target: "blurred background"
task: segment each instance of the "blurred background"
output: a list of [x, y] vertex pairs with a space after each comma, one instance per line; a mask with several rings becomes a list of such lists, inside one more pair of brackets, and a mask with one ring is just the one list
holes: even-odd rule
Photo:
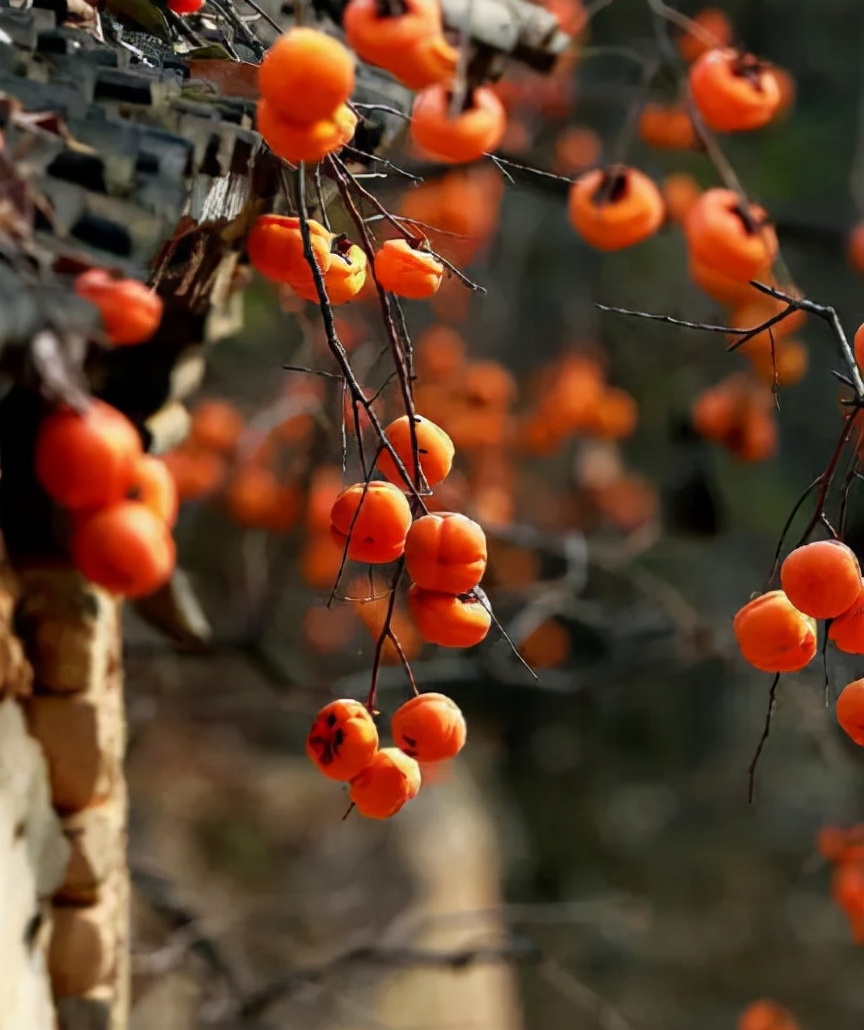
[[[539, 677], [533, 680], [497, 633], [469, 653], [422, 648], [406, 626], [400, 633], [421, 689], [449, 693], [468, 716], [468, 746], [449, 767], [429, 773], [420, 796], [388, 823], [349, 816], [342, 786], [318, 777], [302, 751], [311, 717], [329, 699], [366, 694], [380, 607], [345, 600], [381, 592], [363, 570], [347, 569], [327, 607], [337, 567], [318, 519], [340, 478], [343, 398], [333, 380], [282, 367], [329, 368], [314, 313], [256, 279], [246, 293], [244, 328], [214, 349], [201, 396], [197, 453], [175, 458], [187, 496], [178, 531], [181, 560], [213, 631], [210, 649], [174, 645], [127, 612], [131, 858], [136, 877], [135, 1030], [173, 1030], [203, 1024], [339, 1030], [732, 1030], [747, 1003], [768, 996], [790, 1008], [804, 1030], [859, 1030], [864, 1023], [863, 955], [830, 897], [830, 869], [815, 851], [819, 828], [864, 819], [864, 759], [825, 709], [821, 666], [785, 680], [750, 805], [747, 772], [763, 724], [770, 678], [745, 668], [731, 640], [731, 616], [768, 578], [782, 527], [802, 489], [825, 467], [840, 428], [836, 341], [813, 318], [797, 334], [809, 353], [809, 371], [768, 401], [779, 430], [776, 452], [748, 462], [696, 434], [690, 417], [697, 396], [732, 373], [753, 374], [746, 357], [725, 352], [725, 337], [599, 311], [598, 303], [723, 324], [729, 313], [689, 281], [683, 235], [674, 223], [634, 249], [604, 256], [582, 244], [566, 221], [566, 182], [490, 163], [459, 177], [433, 171], [420, 188], [394, 172], [368, 183], [390, 208], [446, 229], [432, 240], [489, 293], [449, 282], [433, 305], [405, 305], [418, 350], [418, 410], [443, 423], [457, 442], [457, 466], [439, 501], [483, 520], [491, 537], [487, 590], [501, 622]], [[788, 70], [796, 94], [782, 120], [758, 132], [721, 140], [723, 151], [746, 189], [775, 219], [790, 279], [811, 299], [836, 307], [850, 335], [864, 317], [862, 275], [846, 258], [846, 237], [861, 217], [864, 6], [857, 0], [742, 0], [718, 4], [747, 48]], [[550, 80], [519, 71], [505, 96], [513, 117], [504, 155], [512, 162], [568, 175], [598, 160], [628, 160], [658, 181], [685, 171], [703, 188], [720, 181], [704, 152], [648, 146], [633, 115], [646, 96], [640, 60], [659, 52], [648, 4], [616, 0], [593, 16], [579, 59]], [[634, 399], [639, 418], [550, 429], [546, 397], [578, 365]], [[361, 382], [381, 394], [381, 418], [399, 414], [375, 300], [339, 316]], [[380, 679], [381, 726], [410, 691], [399, 664], [387, 664]], [[281, 525], [262, 515], [250, 468], [269, 470], [280, 484]], [[830, 697], [862, 668], [828, 653]], [[851, 493], [849, 542], [862, 543], [864, 510]], [[348, 425], [346, 482], [359, 475], [354, 437]], [[239, 438], [224, 411], [204, 404], [228, 401], [244, 420]], [[673, 79], [664, 71], [647, 93], [663, 99]], [[427, 173], [408, 153], [393, 162]]]

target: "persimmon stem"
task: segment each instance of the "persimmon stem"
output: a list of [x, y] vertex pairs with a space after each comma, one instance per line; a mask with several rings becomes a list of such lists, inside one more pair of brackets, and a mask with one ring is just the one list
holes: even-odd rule
[[765, 745], [769, 737], [776, 703], [776, 696], [781, 674], [777, 673], [774, 677], [769, 690], [767, 711], [762, 733], [758, 742], [752, 759], [748, 769], [748, 803], [752, 804], [755, 798], [755, 779], [757, 767]]

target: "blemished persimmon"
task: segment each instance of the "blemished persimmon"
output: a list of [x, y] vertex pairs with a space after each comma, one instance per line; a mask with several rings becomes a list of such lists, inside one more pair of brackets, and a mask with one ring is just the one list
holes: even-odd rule
[[[248, 235], [246, 245], [249, 259], [254, 268], [271, 281], [283, 283], [297, 282], [314, 286], [314, 279], [305, 257], [300, 222], [298, 217], [269, 214], [258, 217]], [[322, 225], [314, 219], [308, 219], [310, 243], [316, 263], [325, 275], [330, 266], [332, 234]]]
[[835, 710], [836, 717], [839, 725], [856, 744], [864, 746], [864, 679], [858, 679], [847, 684], [843, 689], [837, 699]]
[[368, 818], [385, 819], [394, 816], [405, 804], [416, 796], [420, 789], [422, 777], [418, 762], [396, 747], [387, 747], [376, 752], [367, 766], [350, 780], [350, 797], [360, 814]]
[[347, 105], [341, 105], [329, 117], [310, 123], [297, 123], [281, 117], [266, 97], [261, 97], [256, 106], [256, 124], [259, 132], [272, 151], [279, 157], [292, 164], [303, 162], [316, 162], [348, 143], [353, 136], [357, 125], [357, 117]]
[[426, 299], [434, 294], [440, 287], [444, 271], [443, 263], [430, 251], [414, 246], [405, 239], [386, 240], [374, 255], [374, 270], [375, 278], [382, 288], [400, 296], [410, 299]]
[[486, 536], [480, 525], [462, 514], [445, 512], [425, 515], [413, 522], [406, 537], [405, 552], [406, 568], [413, 582], [425, 589], [447, 593], [459, 594], [468, 592], [478, 585], [485, 571], [487, 560]]
[[803, 668], [813, 659], [817, 650], [817, 635], [814, 620], [796, 608], [782, 590], [774, 590], [751, 600], [738, 611], [733, 620], [733, 631], [743, 656], [749, 664], [762, 671], [771, 673], [796, 672]]
[[144, 504], [134, 501], [122, 501], [100, 509], [77, 522], [71, 535], [70, 550], [74, 564], [87, 579], [110, 592], [124, 597], [137, 598], [151, 594], [170, 579], [176, 560], [175, 545], [168, 526]]
[[339, 781], [348, 781], [368, 766], [377, 752], [379, 739], [376, 725], [369, 711], [358, 701], [351, 699], [339, 699], [323, 707], [315, 717], [306, 740], [306, 753], [318, 770], [328, 778]]
[[354, 484], [342, 491], [336, 499], [331, 510], [331, 530], [337, 542], [344, 546], [347, 539], [347, 555], [351, 560], [373, 564], [387, 563], [400, 557], [404, 551], [405, 539], [411, 520], [411, 509], [403, 493], [391, 483], [376, 482]]
[[420, 634], [428, 642], [447, 647], [466, 648], [480, 643], [487, 636], [491, 623], [491, 614], [478, 598], [472, 595], [455, 595], [425, 590], [414, 584], [409, 589], [407, 596], [409, 611]]
[[422, 763], [440, 762], [453, 758], [465, 745], [467, 734], [467, 726], [462, 712], [452, 699], [440, 693], [429, 692], [417, 695], [398, 708], [391, 718], [391, 732], [395, 745], [406, 754]]
[[447, 85], [433, 85], [418, 93], [413, 104], [410, 128], [411, 138], [421, 150], [437, 160], [449, 163], [466, 163], [477, 160], [487, 153], [495, 150], [503, 137], [506, 126], [506, 112], [501, 102], [491, 89], [481, 86], [472, 90], [462, 111], [454, 115], [451, 111], [451, 92]]
[[733, 40], [733, 28], [728, 16], [721, 10], [709, 7], [698, 12], [692, 19], [692, 27], [677, 40], [679, 50], [686, 61], [693, 62], [709, 49], [728, 46]]
[[44, 418], [38, 432], [35, 455], [36, 474], [43, 487], [54, 501], [70, 509], [96, 508], [118, 501], [124, 497], [132, 482], [136, 463], [142, 455], [141, 439], [133, 425], [120, 411], [96, 399], [81, 413], [66, 407], [57, 408]]
[[[741, 199], [734, 191], [722, 188], [712, 188], [704, 192], [692, 207], [684, 224], [684, 231], [692, 257], [728, 277], [744, 281], [764, 277], [777, 254], [778, 244], [776, 233], [768, 222], [766, 210], [757, 204], [750, 204], [745, 208]], [[749, 287], [750, 295], [755, 292]]]
[[[419, 415], [410, 416], [404, 415], [391, 422], [385, 429], [385, 436], [413, 481], [417, 478], [418, 469], [413, 454], [413, 438], [416, 438], [419, 465], [428, 486], [433, 488], [449, 474], [454, 459], [455, 449], [449, 435], [435, 423]], [[376, 460], [376, 468], [389, 482], [404, 489], [408, 489], [402, 474], [388, 451], [382, 449]]]
[[754, 56], [731, 48], [714, 48], [707, 51], [694, 62], [690, 69], [689, 78], [691, 95], [707, 128], [720, 132], [730, 132], [756, 129], [768, 124], [774, 117], [780, 105], [781, 97], [779, 86], [770, 65]]
[[108, 340], [114, 346], [138, 345], [150, 339], [160, 324], [163, 311], [163, 301], [152, 289], [135, 279], [113, 279], [104, 269], [91, 269], [78, 276], [75, 281], [75, 293], [98, 308]]
[[664, 220], [664, 206], [661, 194], [651, 179], [636, 169], [619, 165], [604, 169], [596, 169], [583, 175], [574, 182], [570, 189], [568, 203], [569, 219], [576, 232], [591, 246], [604, 251], [613, 251], [639, 243], [655, 233]]
[[259, 90], [280, 117], [301, 124], [329, 118], [352, 94], [355, 81], [354, 58], [350, 51], [336, 39], [316, 29], [295, 26], [279, 36], [264, 56], [258, 71]]
[[127, 491], [128, 499], [139, 501], [170, 527], [176, 523], [178, 511], [178, 490], [173, 476], [163, 460], [148, 454], [142, 454], [135, 464], [131, 484]]
[[831, 619], [841, 615], [855, 604], [861, 592], [862, 577], [859, 562], [854, 552], [840, 540], [829, 539], [816, 541], [797, 547], [785, 559], [780, 568], [781, 585], [792, 604], [799, 610], [817, 619]]
[[231, 402], [219, 399], [211, 399], [203, 401], [196, 405], [191, 414], [191, 424], [188, 439], [191, 443], [229, 456], [234, 454], [244, 429], [244, 420], [242, 415]]
[[770, 999], [760, 999], [750, 1004], [742, 1013], [738, 1022], [738, 1030], [798, 1030], [798, 1024], [788, 1009]]

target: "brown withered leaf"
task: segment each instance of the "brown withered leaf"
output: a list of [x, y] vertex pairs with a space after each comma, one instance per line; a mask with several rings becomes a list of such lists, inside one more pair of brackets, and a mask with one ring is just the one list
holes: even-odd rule
[[258, 66], [250, 63], [218, 59], [189, 59], [188, 64], [191, 79], [205, 81], [214, 87], [221, 95], [246, 99], [257, 100], [259, 96], [258, 81]]

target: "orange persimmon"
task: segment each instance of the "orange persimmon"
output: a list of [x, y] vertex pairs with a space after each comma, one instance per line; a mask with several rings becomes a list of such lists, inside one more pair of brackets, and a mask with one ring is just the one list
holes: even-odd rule
[[700, 56], [691, 67], [689, 77], [691, 95], [707, 128], [720, 132], [730, 132], [755, 129], [768, 124], [774, 117], [780, 105], [781, 97], [780, 89], [771, 66], [753, 55], [730, 48], [713, 48]]
[[350, 51], [336, 39], [318, 30], [306, 27], [294, 26], [277, 38], [265, 55], [258, 69], [259, 90], [279, 117], [300, 124], [306, 124], [330, 118], [336, 110], [350, 98], [355, 82], [354, 58]]
[[816, 654], [818, 648], [815, 621], [797, 609], [782, 590], [774, 590], [753, 599], [740, 609], [733, 619], [733, 631], [743, 656], [749, 664], [762, 671], [773, 673], [798, 671], [806, 666]]
[[441, 646], [462, 648], [476, 645], [485, 638], [491, 625], [491, 614], [475, 595], [455, 595], [424, 590], [415, 584], [410, 587], [408, 593], [408, 607], [413, 620], [424, 640]]
[[427, 514], [413, 522], [406, 537], [405, 550], [406, 568], [411, 579], [423, 589], [456, 594], [468, 592], [478, 585], [485, 571], [487, 560], [486, 536], [480, 525], [462, 514], [449, 512]]
[[375, 564], [387, 563], [400, 557], [404, 550], [405, 538], [411, 522], [411, 509], [403, 493], [391, 483], [377, 482], [360, 483], [350, 486], [338, 495], [331, 510], [331, 531], [336, 541], [344, 546], [347, 539], [347, 555], [351, 560]]
[[443, 263], [431, 252], [404, 239], [386, 240], [374, 256], [374, 270], [375, 278], [381, 287], [397, 295], [412, 299], [426, 299], [432, 296], [440, 287], [444, 271]]
[[168, 581], [173, 571], [176, 557], [175, 545], [168, 526], [144, 504], [133, 501], [123, 501], [100, 509], [76, 522], [70, 541], [70, 551], [74, 564], [87, 579], [112, 593], [132, 598], [149, 595]]
[[859, 562], [853, 551], [840, 540], [830, 539], [814, 541], [796, 548], [786, 557], [780, 568], [781, 585], [790, 601], [799, 611], [818, 619], [830, 619], [842, 615], [854, 605], [861, 594], [862, 578]]
[[[413, 416], [403, 415], [392, 422], [385, 428], [385, 436], [413, 481], [417, 478], [418, 469], [413, 454], [413, 442], [416, 438], [419, 466], [428, 486], [433, 488], [448, 475], [452, 466], [455, 450], [452, 441], [447, 433], [432, 421], [418, 415]], [[376, 467], [387, 480], [403, 489], [408, 489], [405, 481], [393, 458], [386, 449], [382, 449], [376, 460]]]
[[395, 745], [406, 754], [422, 763], [440, 762], [453, 758], [464, 746], [467, 734], [466, 722], [461, 711], [452, 699], [440, 693], [430, 692], [417, 695], [399, 707], [393, 715], [391, 721], [391, 732]]
[[421, 772], [417, 761], [397, 748], [391, 747], [377, 751], [365, 768], [350, 780], [350, 799], [361, 814], [369, 818], [384, 819], [392, 817], [410, 800], [416, 796], [421, 786]]
[[315, 716], [306, 741], [306, 753], [317, 769], [327, 777], [339, 781], [349, 781], [368, 766], [378, 750], [378, 732], [371, 714], [360, 702], [352, 699], [339, 699], [323, 707]]
[[135, 466], [142, 454], [141, 440], [133, 424], [118, 410], [103, 402], [94, 399], [82, 413], [66, 407], [57, 408], [43, 419], [37, 435], [35, 454], [36, 474], [44, 489], [54, 501], [68, 508], [77, 509], [100, 507], [123, 498], [133, 481]]
[[421, 150], [437, 160], [456, 163], [467, 163], [478, 159], [498, 146], [506, 129], [506, 112], [501, 102], [489, 87], [477, 87], [469, 93], [462, 111], [454, 115], [451, 111], [451, 92], [447, 85], [434, 85], [418, 93], [413, 104], [410, 129], [411, 138]]
[[600, 250], [613, 251], [633, 245], [653, 235], [663, 222], [664, 208], [662, 196], [652, 180], [636, 169], [620, 165], [588, 172], [575, 181], [570, 189], [568, 204], [569, 219], [576, 232], [589, 244]]
[[858, 679], [847, 684], [838, 696], [835, 708], [835, 712], [838, 724], [856, 744], [864, 746], [864, 679]]

